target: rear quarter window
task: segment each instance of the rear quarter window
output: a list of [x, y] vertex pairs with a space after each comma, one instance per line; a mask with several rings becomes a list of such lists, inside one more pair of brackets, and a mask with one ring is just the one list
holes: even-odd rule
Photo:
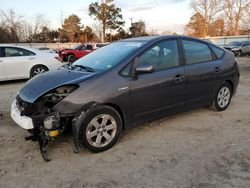
[[224, 52], [225, 51], [215, 46], [211, 45], [210, 46], [212, 50], [216, 56], [217, 58], [221, 58], [223, 56]]

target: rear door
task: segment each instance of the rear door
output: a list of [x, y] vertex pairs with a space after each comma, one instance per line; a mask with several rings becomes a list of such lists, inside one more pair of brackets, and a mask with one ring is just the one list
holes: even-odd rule
[[3, 54], [3, 49], [4, 48], [0, 47], [0, 80], [5, 80], [6, 79], [5, 68], [4, 70], [3, 60], [4, 52]]
[[32, 52], [22, 48], [14, 47], [5, 47], [4, 49], [4, 53], [3, 64], [5, 68], [6, 76], [7, 79], [24, 78], [30, 77], [29, 76], [29, 71], [30, 63], [35, 60], [35, 54]]
[[139, 74], [136, 79], [131, 79], [131, 103], [135, 122], [139, 122], [150, 119], [170, 113], [172, 113], [174, 108], [176, 109], [184, 107], [185, 91], [184, 73], [184, 69], [180, 62], [179, 49], [177, 40], [168, 40], [157, 44], [153, 46], [137, 58], [139, 58], [137, 66], [145, 64], [150, 64], [154, 66], [155, 70], [153, 73], [147, 74]]
[[202, 42], [190, 39], [183, 39], [182, 42], [185, 60], [186, 64], [185, 66], [186, 86], [186, 106], [189, 108], [201, 106], [209, 104], [213, 95], [214, 91], [218, 84], [220, 80], [220, 75], [222, 68], [221, 66], [222, 64], [221, 60], [215, 57], [207, 43]]

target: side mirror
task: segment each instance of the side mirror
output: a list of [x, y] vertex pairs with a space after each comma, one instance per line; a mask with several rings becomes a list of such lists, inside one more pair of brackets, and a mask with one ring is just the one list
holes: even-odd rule
[[138, 74], [143, 74], [150, 73], [154, 72], [154, 68], [153, 65], [147, 64], [141, 64], [143, 65], [138, 65], [135, 70], [135, 73]]

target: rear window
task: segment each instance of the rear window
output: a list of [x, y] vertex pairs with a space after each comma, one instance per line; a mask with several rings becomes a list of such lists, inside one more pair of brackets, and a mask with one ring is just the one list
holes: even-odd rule
[[93, 50], [93, 46], [91, 45], [87, 45], [86, 49], [89, 50]]
[[217, 58], [221, 58], [223, 56], [224, 52], [225, 51], [215, 46], [211, 45], [210, 46], [212, 50], [216, 56]]

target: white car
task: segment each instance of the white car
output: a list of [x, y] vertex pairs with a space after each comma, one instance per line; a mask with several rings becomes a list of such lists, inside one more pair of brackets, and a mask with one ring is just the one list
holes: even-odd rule
[[35, 49], [23, 47], [20, 47], [12, 45], [0, 45], [0, 81], [20, 79], [24, 79], [33, 77], [37, 75], [45, 72], [49, 70], [54, 70], [58, 68], [64, 64], [56, 58], [57, 54], [52, 54], [43, 52]]

